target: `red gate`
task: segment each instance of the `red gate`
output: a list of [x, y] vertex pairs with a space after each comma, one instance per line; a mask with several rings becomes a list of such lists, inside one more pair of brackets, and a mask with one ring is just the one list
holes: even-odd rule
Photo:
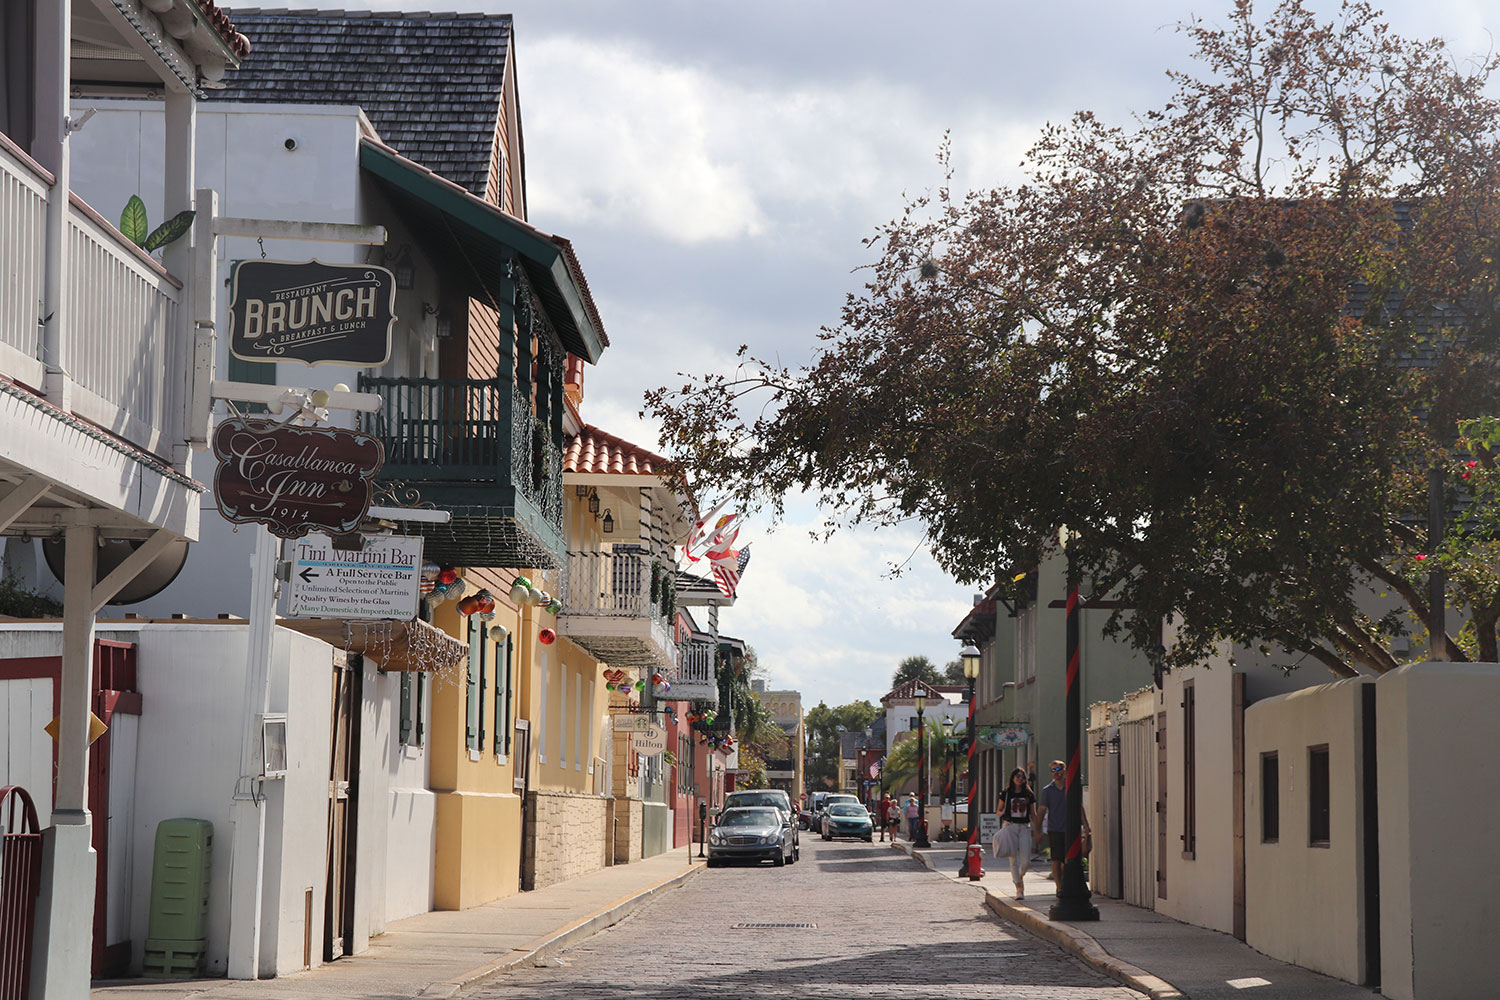
[[[29, 794], [20, 786], [11, 785], [0, 788], [0, 812], [9, 803], [9, 813], [0, 850], [0, 1000], [27, 1000], [29, 988], [31, 954], [37, 897], [39, 892], [42, 855], [42, 841], [36, 811]], [[16, 808], [18, 801], [22, 807], [21, 828], [17, 829]]]

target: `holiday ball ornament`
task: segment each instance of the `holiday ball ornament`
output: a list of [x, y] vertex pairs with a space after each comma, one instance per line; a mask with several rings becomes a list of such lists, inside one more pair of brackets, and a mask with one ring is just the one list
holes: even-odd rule
[[528, 587], [524, 586], [518, 579], [509, 591], [509, 599], [513, 606], [521, 607], [526, 601], [530, 592]]
[[645, 686], [644, 681], [636, 681], [634, 685], [634, 689], [638, 691], [643, 691]]
[[458, 600], [463, 597], [468, 588], [467, 582], [460, 578], [447, 585], [447, 592], [450, 599]]
[[498, 643], [504, 640], [508, 635], [508, 631], [504, 625], [492, 625], [489, 629], [489, 638], [493, 641]]
[[542, 628], [538, 634], [538, 640], [544, 645], [550, 645], [554, 643], [556, 639], [556, 634], [554, 630], [550, 628]]
[[487, 589], [480, 589], [474, 596], [478, 602], [478, 610], [482, 613], [487, 613], [492, 614], [496, 606], [496, 602], [491, 592]]
[[442, 567], [436, 575], [437, 582], [443, 584], [451, 584], [459, 579], [459, 574], [456, 568], [450, 567]]
[[555, 615], [559, 614], [562, 609], [561, 601], [554, 597], [547, 605], [545, 609], [549, 613]]
[[423, 562], [420, 572], [420, 578], [425, 581], [435, 581], [441, 571], [441, 567], [437, 564], [432, 562]]
[[458, 603], [458, 612], [462, 615], [467, 616], [478, 612], [481, 607], [481, 602], [477, 594], [473, 594], [463, 598]]

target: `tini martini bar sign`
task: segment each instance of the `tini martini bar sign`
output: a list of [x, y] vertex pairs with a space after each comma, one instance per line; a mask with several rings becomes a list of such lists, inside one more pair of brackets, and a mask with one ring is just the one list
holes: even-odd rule
[[334, 535], [355, 532], [370, 507], [371, 481], [384, 463], [384, 450], [378, 439], [355, 431], [287, 426], [269, 421], [237, 418], [221, 421], [214, 435], [213, 450], [219, 461], [215, 474], [214, 493], [219, 512], [232, 523], [264, 523], [274, 535], [294, 539], [312, 530]]
[[339, 364], [360, 367], [380, 366], [388, 362], [394, 321], [395, 283], [391, 271], [372, 265], [330, 265], [314, 260], [303, 262], [247, 260], [235, 267], [230, 308], [230, 350], [237, 359], [260, 362], [293, 361], [308, 365]]

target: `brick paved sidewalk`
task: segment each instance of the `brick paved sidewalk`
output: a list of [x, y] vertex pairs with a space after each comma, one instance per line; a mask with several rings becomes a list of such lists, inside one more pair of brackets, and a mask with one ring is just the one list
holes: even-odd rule
[[958, 877], [964, 846], [946, 844], [917, 852], [905, 840], [893, 846], [921, 859], [932, 871], [986, 892], [988, 906], [998, 915], [1066, 948], [1099, 970], [1156, 998], [1205, 1000], [1232, 997], [1242, 1000], [1369, 1000], [1379, 993], [1267, 957], [1229, 935], [1192, 925], [1110, 898], [1095, 896], [1091, 900], [1100, 912], [1100, 921], [1075, 924], [1055, 923], [1046, 916], [1056, 897], [1048, 863], [1034, 864], [1024, 881], [1026, 899], [1016, 900], [1007, 862], [986, 856], [984, 879], [976, 883]]
[[446, 997], [499, 972], [535, 961], [538, 957], [618, 922], [659, 893], [678, 886], [704, 869], [695, 857], [690, 866], [686, 850], [676, 850], [631, 864], [619, 865], [562, 883], [462, 911], [433, 911], [389, 923], [386, 933], [371, 939], [369, 950], [305, 972], [259, 981], [208, 979], [170, 981], [120, 980], [94, 987], [91, 1000], [287, 1000], [310, 997], [387, 998]]

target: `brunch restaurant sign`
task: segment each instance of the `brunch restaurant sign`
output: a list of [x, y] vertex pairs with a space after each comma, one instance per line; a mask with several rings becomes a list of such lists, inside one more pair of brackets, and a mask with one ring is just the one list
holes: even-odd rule
[[311, 531], [345, 535], [357, 529], [369, 508], [373, 479], [383, 464], [385, 454], [379, 440], [367, 434], [335, 428], [319, 429], [283, 425], [271, 421], [234, 418], [221, 422], [214, 433], [213, 448], [219, 463], [214, 477], [214, 495], [220, 514], [233, 523], [264, 523], [274, 535], [292, 539]]
[[308, 365], [331, 364], [368, 367], [381, 366], [389, 360], [394, 323], [395, 281], [391, 271], [374, 265], [332, 265], [313, 260], [302, 262], [248, 260], [240, 262], [234, 270], [230, 308], [230, 350], [235, 357], [248, 361], [267, 362], [290, 361]]

